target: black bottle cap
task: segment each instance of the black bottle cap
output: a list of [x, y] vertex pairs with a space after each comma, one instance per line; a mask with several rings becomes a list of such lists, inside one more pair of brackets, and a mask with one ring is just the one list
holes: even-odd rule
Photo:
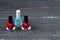
[[8, 16], [8, 22], [11, 23], [12, 23], [12, 16]]
[[24, 17], [24, 22], [27, 23], [28, 23], [28, 16], [26, 14]]

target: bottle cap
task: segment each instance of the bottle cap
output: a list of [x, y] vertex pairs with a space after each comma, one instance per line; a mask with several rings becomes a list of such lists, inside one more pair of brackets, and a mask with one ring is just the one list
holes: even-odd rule
[[8, 22], [11, 23], [12, 23], [12, 16], [8, 16]]
[[24, 22], [27, 23], [28, 23], [28, 16], [26, 14], [24, 17]]
[[16, 10], [16, 18], [20, 18], [21, 14], [21, 11], [20, 10]]

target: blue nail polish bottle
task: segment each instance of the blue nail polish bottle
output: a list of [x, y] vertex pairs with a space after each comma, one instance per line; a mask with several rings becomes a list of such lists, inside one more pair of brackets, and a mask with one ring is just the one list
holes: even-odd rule
[[20, 11], [21, 12], [20, 10], [16, 10], [16, 15], [15, 22], [15, 26], [20, 27], [22, 24], [22, 20], [21, 15]]

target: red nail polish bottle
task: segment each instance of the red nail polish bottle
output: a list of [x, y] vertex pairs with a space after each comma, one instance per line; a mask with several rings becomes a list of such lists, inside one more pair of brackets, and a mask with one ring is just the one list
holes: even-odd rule
[[10, 31], [12, 31], [14, 27], [14, 22], [12, 20], [12, 16], [9, 16], [8, 19], [8, 23], [6, 25], [6, 29]]
[[26, 30], [25, 31], [32, 29], [31, 28], [30, 22], [28, 22], [28, 16], [24, 16], [24, 22], [22, 24], [22, 30]]

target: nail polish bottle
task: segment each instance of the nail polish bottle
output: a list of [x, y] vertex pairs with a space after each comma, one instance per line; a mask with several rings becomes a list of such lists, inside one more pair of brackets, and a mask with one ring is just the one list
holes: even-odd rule
[[16, 27], [20, 27], [22, 24], [21, 12], [20, 10], [16, 10], [16, 13], [15, 24]]
[[22, 24], [22, 28], [21, 26], [22, 30], [25, 30], [26, 31], [31, 29], [31, 25], [29, 21], [28, 23], [28, 16], [26, 14], [24, 17], [24, 22]]
[[6, 25], [6, 30], [13, 31], [11, 30], [15, 30], [14, 23], [12, 17], [13, 16], [8, 16], [8, 21]]

